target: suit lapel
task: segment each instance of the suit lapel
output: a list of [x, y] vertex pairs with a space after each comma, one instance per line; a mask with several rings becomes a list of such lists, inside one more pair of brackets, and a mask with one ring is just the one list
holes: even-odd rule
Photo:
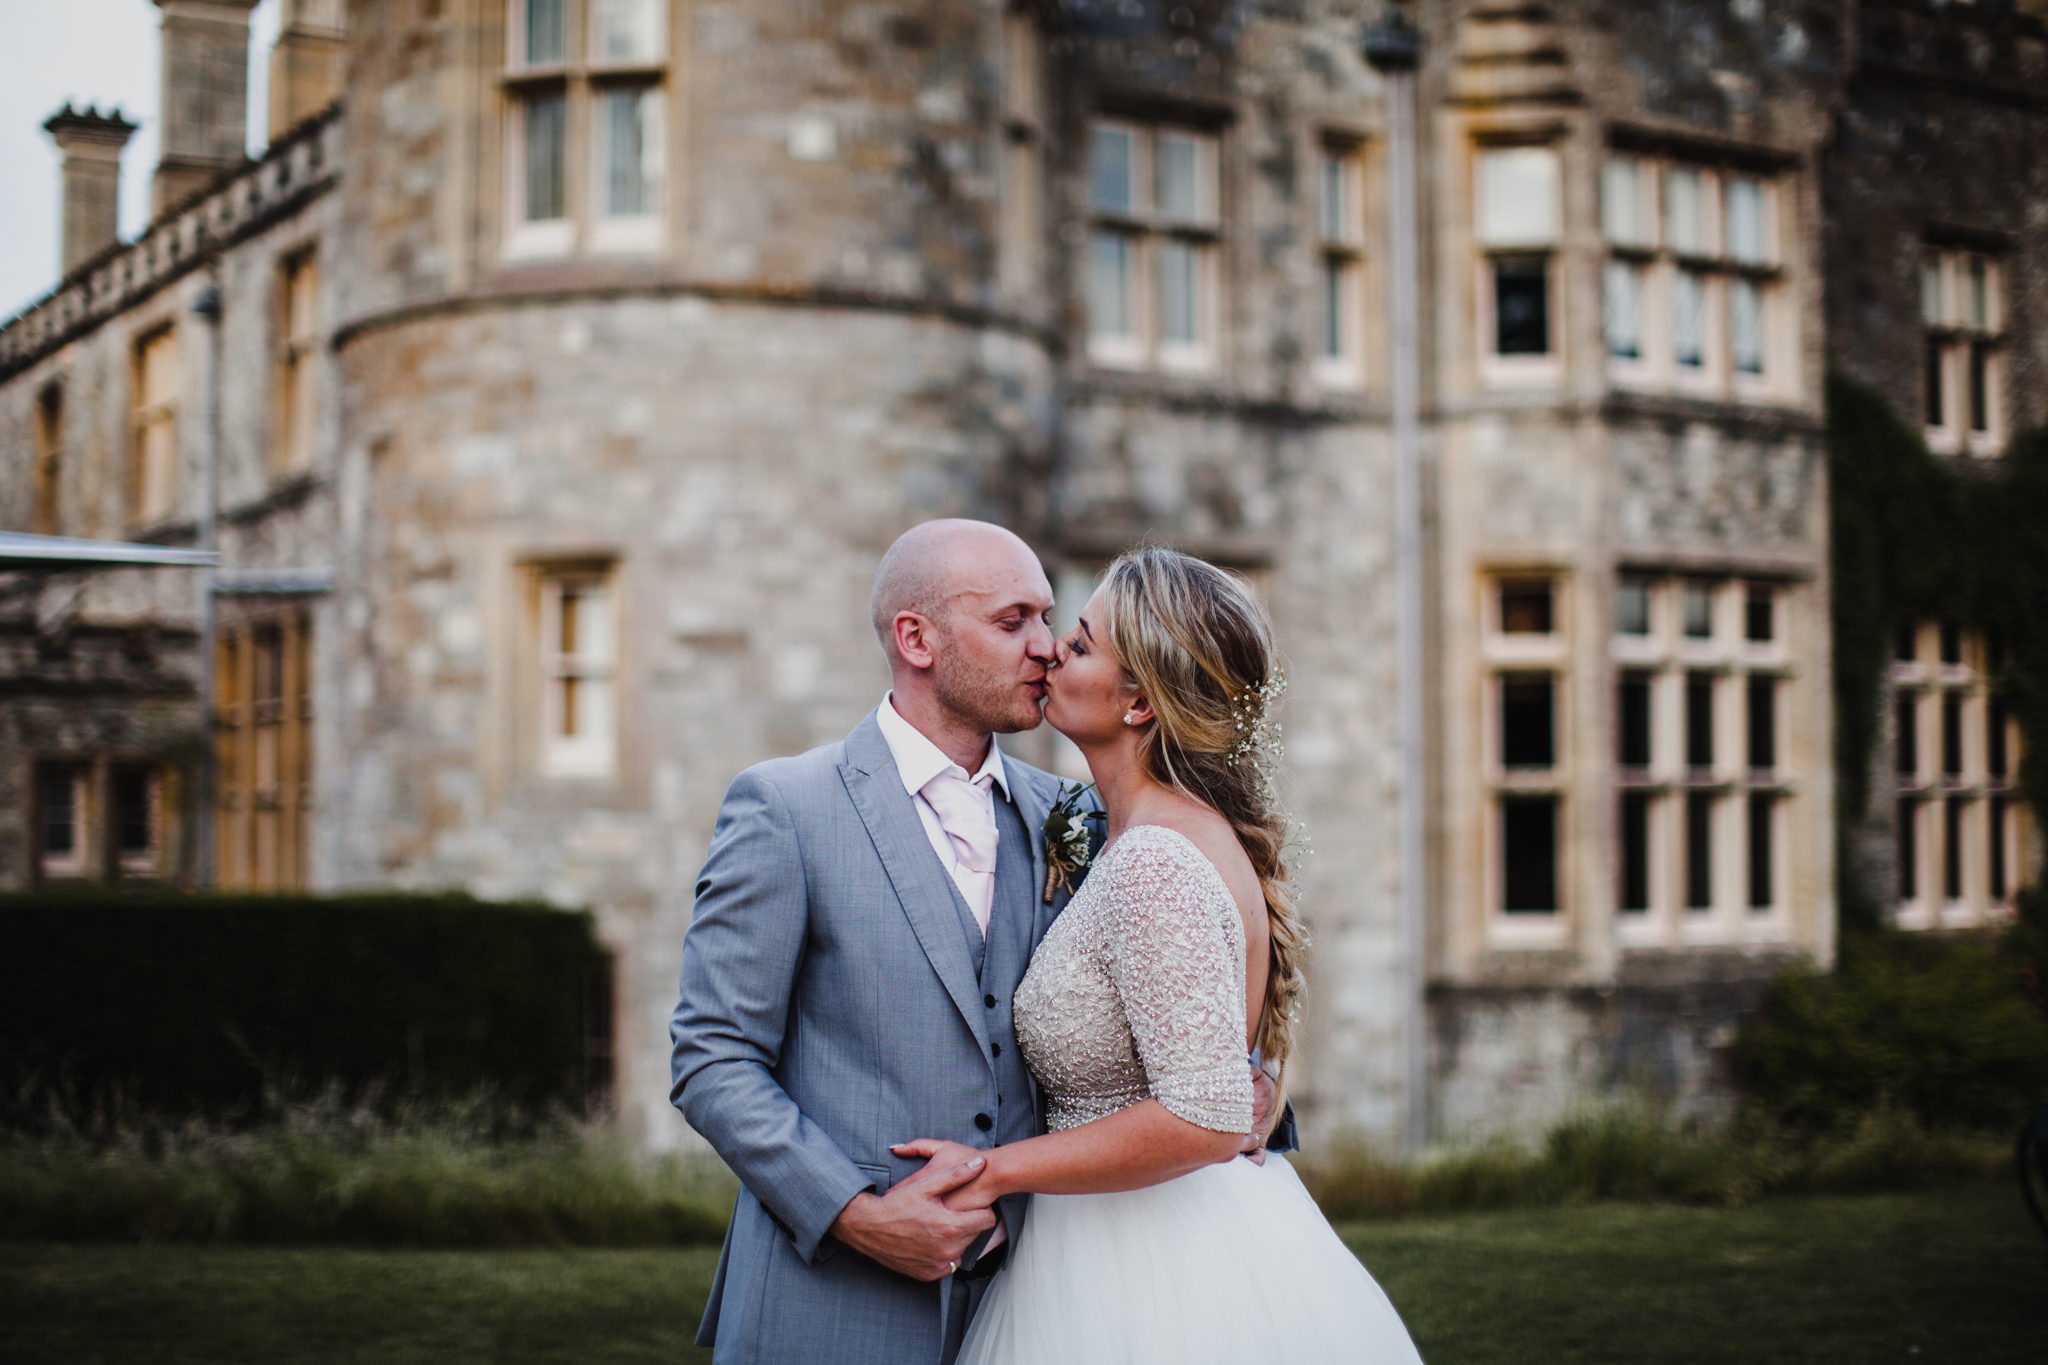
[[898, 899], [927, 958], [978, 1041], [984, 1058], [988, 1055], [987, 1026], [973, 963], [963, 937], [954, 900], [958, 893], [932, 849], [910, 797], [905, 790], [886, 742], [871, 714], [849, 737], [846, 746], [848, 761], [840, 767], [842, 779], [880, 857]]
[[1031, 901], [1034, 908], [1034, 931], [1031, 942], [1033, 949], [1057, 913], [1059, 897], [1055, 895], [1055, 905], [1046, 905], [1042, 898], [1048, 870], [1044, 831], [1044, 824], [1050, 813], [1053, 798], [1032, 776], [1028, 776], [1005, 756], [1005, 764], [1030, 849], [1033, 874]]

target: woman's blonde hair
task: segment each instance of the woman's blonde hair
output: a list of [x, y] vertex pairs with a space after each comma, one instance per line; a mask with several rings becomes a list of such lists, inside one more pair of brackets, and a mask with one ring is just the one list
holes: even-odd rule
[[1152, 547], [1129, 551], [1110, 566], [1102, 582], [1102, 599], [1108, 643], [1128, 677], [1150, 702], [1158, 722], [1144, 732], [1140, 755], [1150, 776], [1203, 802], [1230, 821], [1260, 880], [1269, 923], [1270, 962], [1257, 1040], [1264, 1060], [1276, 1069], [1289, 1057], [1303, 988], [1306, 936], [1294, 907], [1282, 854], [1287, 822], [1275, 809], [1267, 771], [1276, 731], [1269, 713], [1284, 685], [1263, 604], [1242, 580], [1208, 563], [1169, 549]]

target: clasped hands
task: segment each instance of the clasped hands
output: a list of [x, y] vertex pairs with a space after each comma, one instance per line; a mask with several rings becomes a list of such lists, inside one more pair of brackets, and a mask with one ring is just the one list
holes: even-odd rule
[[[998, 1223], [992, 1204], [1006, 1192], [983, 1178], [988, 1172], [987, 1154], [961, 1143], [936, 1139], [920, 1139], [891, 1147], [899, 1157], [926, 1157], [926, 1166], [880, 1195], [862, 1191], [844, 1208], [829, 1230], [836, 1239], [895, 1271], [920, 1281], [933, 1282], [957, 1271], [968, 1248]], [[1275, 1123], [1276, 1089], [1270, 1077], [1254, 1067], [1254, 1123], [1237, 1152], [1260, 1165], [1264, 1162], [1266, 1137]]]

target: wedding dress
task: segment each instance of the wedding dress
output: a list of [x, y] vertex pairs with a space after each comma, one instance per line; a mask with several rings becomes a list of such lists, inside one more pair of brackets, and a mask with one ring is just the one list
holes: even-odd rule
[[[1333, 1232], [1286, 1159], [1270, 1155], [1262, 1167], [1240, 1157], [1142, 1190], [1110, 1194], [1036, 1195], [1006, 1264], [992, 1282], [959, 1355], [960, 1365], [1237, 1365], [1246, 1362], [1420, 1364], [1414, 1346], [1387, 1296]], [[1241, 916], [1218, 871], [1186, 837], [1160, 826], [1137, 826], [1110, 845], [1040, 946], [1013, 1001], [1017, 1041], [1044, 1094], [1049, 1128], [1072, 1128], [1151, 1097], [1182, 1119], [1219, 1132], [1248, 1132], [1254, 1105], [1245, 1053], [1245, 945]]]

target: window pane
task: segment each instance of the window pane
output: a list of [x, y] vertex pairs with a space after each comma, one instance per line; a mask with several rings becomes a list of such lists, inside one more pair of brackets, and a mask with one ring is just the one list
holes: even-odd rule
[[74, 857], [79, 851], [78, 781], [72, 772], [51, 772], [44, 776], [41, 795], [42, 813], [42, 850], [45, 855], [59, 858]]
[[2001, 696], [1995, 695], [1989, 698], [1987, 708], [1987, 771], [1992, 778], [2008, 777], [2008, 727], [2006, 703]]
[[564, 59], [566, 29], [565, 16], [566, 0], [524, 0], [525, 36], [525, 61], [530, 64], [542, 64], [558, 62]]
[[1479, 161], [1479, 241], [1488, 246], [1552, 245], [1559, 237], [1559, 165], [1557, 153], [1547, 148], [1519, 148], [1481, 153]]
[[1625, 913], [1646, 912], [1650, 907], [1650, 843], [1653, 800], [1647, 793], [1626, 793], [1621, 797], [1620, 808], [1621, 831], [1620, 910]]
[[1553, 681], [1549, 674], [1514, 674], [1503, 676], [1501, 683], [1501, 736], [1503, 765], [1512, 768], [1549, 768], [1555, 763]]
[[1681, 591], [1683, 630], [1686, 637], [1694, 639], [1711, 639], [1714, 633], [1714, 587], [1712, 583], [1692, 579], [1684, 584]]
[[117, 769], [112, 776], [115, 834], [118, 853], [129, 858], [150, 854], [154, 843], [153, 775], [146, 769]]
[[1177, 222], [1196, 222], [1205, 219], [1201, 181], [1201, 141], [1191, 135], [1161, 134], [1156, 139], [1157, 183], [1157, 202], [1162, 215]]
[[1133, 201], [1135, 140], [1131, 132], [1124, 129], [1099, 127], [1094, 130], [1091, 154], [1091, 202], [1097, 210], [1122, 214], [1133, 213], [1138, 206]]
[[1503, 844], [1503, 909], [1510, 913], [1551, 913], [1558, 909], [1556, 883], [1557, 798], [1552, 796], [1503, 798], [1501, 804]]
[[1944, 620], [1938, 623], [1938, 644], [1940, 661], [1946, 665], [1959, 665], [1963, 662], [1962, 635], [1960, 626], [1954, 620]]
[[1774, 795], [1769, 793], [1753, 793], [1748, 801], [1749, 906], [1754, 910], [1770, 909], [1774, 902], [1773, 887], [1773, 823]]
[[1347, 263], [1340, 259], [1332, 258], [1323, 262], [1321, 297], [1321, 353], [1326, 359], [1341, 359], [1348, 354], [1346, 287]]
[[1501, 629], [1505, 634], [1550, 634], [1553, 628], [1552, 585], [1548, 578], [1502, 580], [1499, 586]]
[[1637, 359], [1641, 352], [1640, 314], [1641, 304], [1641, 273], [1639, 268], [1626, 262], [1610, 261], [1605, 265], [1603, 301], [1608, 354], [1618, 358]]
[[1547, 277], [1547, 259], [1542, 257], [1509, 257], [1494, 260], [1494, 277], [1496, 318], [1496, 353], [1500, 355], [1548, 354]]
[[1917, 661], [1917, 646], [1918, 630], [1911, 623], [1898, 627], [1895, 635], [1894, 658], [1898, 661], [1911, 663]]
[[1748, 768], [1757, 771], [1768, 771], [1776, 768], [1775, 681], [1769, 677], [1751, 676], [1746, 685]]
[[525, 216], [528, 221], [545, 221], [563, 218], [566, 214], [565, 181], [566, 137], [565, 102], [560, 91], [529, 96], [525, 102]]
[[665, 100], [660, 88], [611, 90], [602, 97], [606, 170], [606, 213], [611, 216], [659, 215], [665, 174]]
[[1691, 271], [1679, 271], [1673, 282], [1673, 333], [1674, 355], [1677, 364], [1683, 367], [1698, 368], [1704, 364], [1705, 290], [1703, 277]]
[[1714, 674], [1695, 672], [1687, 675], [1685, 688], [1686, 766], [1696, 770], [1710, 770], [1715, 763]]
[[608, 666], [614, 658], [608, 592], [602, 585], [593, 584], [564, 595], [564, 616], [568, 616], [570, 603], [575, 602], [575, 635], [572, 648], [565, 645], [564, 653], [573, 654], [580, 665], [586, 668]]
[[1129, 338], [1135, 336], [1134, 320], [1131, 298], [1134, 282], [1135, 244], [1122, 234], [1096, 233], [1091, 240], [1089, 283], [1089, 319], [1091, 336]]
[[1760, 374], [1764, 371], [1765, 330], [1763, 320], [1763, 294], [1760, 286], [1753, 280], [1737, 279], [1730, 284], [1731, 318], [1731, 347], [1734, 366], [1739, 373]]
[[1945, 401], [1943, 375], [1944, 346], [1937, 340], [1930, 338], [1926, 344], [1924, 355], [1924, 384], [1926, 415], [1925, 420], [1928, 426], [1939, 427], [1945, 425]]
[[1727, 216], [1728, 254], [1744, 263], [1763, 263], [1767, 257], [1763, 195], [1761, 183], [1754, 179], [1739, 176], [1727, 184]]
[[1639, 246], [1648, 245], [1642, 190], [1643, 169], [1641, 162], [1631, 159], [1611, 159], [1603, 166], [1602, 201], [1603, 230], [1609, 241], [1620, 245]]
[[1997, 796], [1989, 804], [1989, 845], [1988, 852], [1989, 894], [1993, 901], [2002, 901], [2008, 896], [2006, 820], [2009, 802], [2005, 798]]
[[1689, 910], [1710, 910], [1713, 903], [1713, 822], [1715, 799], [1711, 793], [1688, 792], [1685, 799], [1686, 857], [1685, 861], [1686, 905]]
[[1900, 901], [1912, 901], [1918, 897], [1918, 847], [1917, 842], [1919, 801], [1911, 799], [1903, 799], [1898, 802], [1895, 852], [1897, 876], [1897, 891]]
[[176, 397], [177, 363], [176, 334], [168, 328], [144, 342], [142, 357], [144, 404], [158, 406], [173, 402]]
[[659, 61], [665, 54], [666, 41], [665, 26], [666, 0], [595, 0], [594, 60], [601, 62], [634, 62]]
[[1319, 159], [1319, 185], [1318, 218], [1320, 238], [1326, 242], [1343, 242], [1349, 240], [1349, 229], [1346, 218], [1344, 162], [1339, 157], [1325, 153]]
[[1747, 590], [1745, 602], [1745, 635], [1747, 640], [1756, 643], [1768, 643], [1774, 639], [1774, 616], [1775, 592], [1769, 585], [1751, 584]]
[[1989, 412], [1987, 370], [1987, 349], [1982, 343], [1970, 345], [1968, 356], [1968, 383], [1972, 431], [1984, 432], [1989, 430]]
[[1963, 703], [1960, 695], [1949, 693], [1943, 696], [1941, 705], [1942, 771], [1945, 776], [1956, 777], [1962, 775], [1964, 764], [1963, 722]]
[[1618, 688], [1618, 707], [1620, 715], [1620, 764], [1626, 768], [1646, 769], [1653, 764], [1652, 679], [1648, 673], [1632, 672], [1623, 675]]
[[1981, 258], [1972, 257], [1967, 267], [1965, 324], [1979, 331], [1989, 328], [1989, 294], [1986, 262]]
[[1943, 802], [1943, 887], [1945, 899], [1958, 901], [1963, 895], [1963, 834], [1965, 803], [1961, 798], [1949, 798]]
[[1619, 634], [1633, 636], [1647, 636], [1650, 632], [1650, 586], [1647, 580], [1636, 578], [1622, 578], [1617, 586], [1617, 630]]
[[1679, 254], [1704, 255], [1708, 249], [1706, 225], [1706, 189], [1704, 177], [1698, 170], [1674, 168], [1666, 173], [1666, 236], [1669, 247]]
[[1184, 242], [1169, 239], [1160, 243], [1158, 254], [1160, 266], [1160, 335], [1164, 342], [1191, 346], [1202, 341], [1201, 259], [1200, 249]]
[[1920, 295], [1923, 321], [1932, 326], [1942, 326], [1947, 322], [1945, 305], [1941, 261], [1938, 255], [1931, 253], [1923, 257], [1921, 268], [1921, 282]]
[[1894, 700], [1895, 753], [1895, 771], [1898, 775], [1910, 777], [1916, 775], [1918, 770], [1917, 697], [1912, 693], [1901, 693]]

